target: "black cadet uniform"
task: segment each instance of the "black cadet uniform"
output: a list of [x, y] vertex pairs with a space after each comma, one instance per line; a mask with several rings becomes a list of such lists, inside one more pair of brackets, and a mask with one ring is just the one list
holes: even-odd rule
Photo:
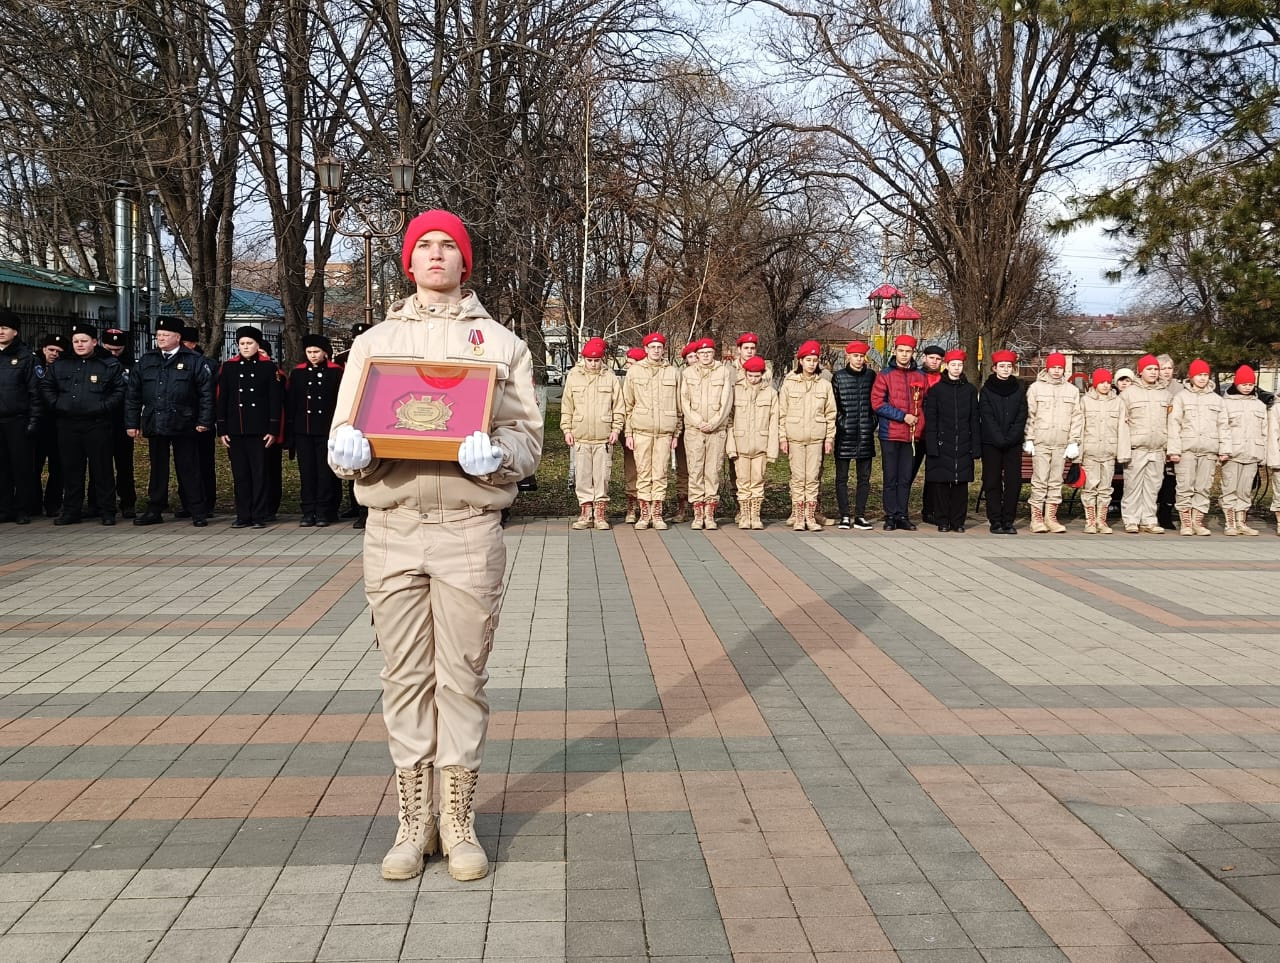
[[[0, 349], [0, 521], [15, 521], [19, 524], [29, 524], [33, 494], [32, 475], [33, 455], [33, 438], [38, 430], [41, 408], [37, 385], [35, 353], [16, 336], [11, 343]], [[19, 316], [7, 309], [0, 309], [0, 325], [17, 331], [20, 324]]]
[[[199, 470], [197, 426], [212, 430], [214, 423], [214, 381], [199, 355], [180, 346], [167, 354], [156, 348], [144, 352], [130, 376], [126, 393], [125, 423], [128, 430], [140, 430], [148, 440], [150, 466], [147, 512], [134, 520], [135, 526], [162, 523], [161, 511], [167, 509], [170, 450], [183, 503], [191, 506], [194, 526], [203, 527], [207, 524], [203, 509], [206, 502]], [[180, 333], [181, 325], [174, 319], [160, 318], [156, 329]], [[201, 514], [194, 514], [196, 505], [202, 509]]]
[[[286, 394], [285, 445], [296, 454], [301, 486], [302, 527], [326, 526], [337, 521], [342, 492], [340, 481], [328, 465], [327, 444], [343, 368], [326, 358], [320, 365], [302, 362], [290, 374]], [[325, 351], [326, 356], [332, 353], [331, 343], [324, 336], [307, 334], [302, 340], [303, 348], [318, 347]]]
[[[112, 471], [111, 430], [113, 416], [123, 408], [125, 385], [122, 365], [112, 356], [95, 352], [83, 357], [73, 353], [64, 355], [50, 366], [39, 384], [43, 406], [56, 420], [64, 481], [63, 510], [55, 525], [80, 523], [85, 491], [85, 466], [103, 525], [115, 525], [115, 485]], [[73, 329], [72, 335], [86, 334], [96, 340], [97, 330], [93, 325], [82, 324]]]
[[[44, 514], [51, 518], [60, 514], [64, 490], [64, 481], [59, 450], [56, 418], [49, 411], [42, 411], [38, 430], [33, 439], [32, 498], [28, 512], [33, 516]], [[59, 333], [43, 335], [35, 352], [37, 380], [42, 379], [49, 367], [44, 350], [48, 346], [57, 347], [63, 355], [71, 349], [66, 337]], [[44, 474], [47, 464], [47, 480]]]
[[[355, 488], [355, 478], [347, 481], [347, 490], [348, 506], [341, 514], [342, 518], [355, 518], [352, 528], [364, 530], [368, 513], [367, 507], [360, 505], [356, 497]], [[362, 333], [370, 329], [372, 325], [361, 323], [353, 325], [351, 334], [352, 342]], [[334, 356], [334, 361], [339, 364], [344, 365], [350, 352], [349, 348]], [[504, 517], [509, 510], [504, 509]]]
[[[271, 514], [268, 447], [272, 447], [280, 435], [283, 404], [283, 391], [280, 373], [275, 364], [260, 350], [254, 358], [246, 359], [241, 355], [224, 362], [219, 370], [216, 406], [218, 433], [228, 448], [233, 477], [236, 513], [235, 528], [263, 528]], [[262, 345], [262, 333], [251, 325], [237, 329], [236, 341], [248, 336]]]
[[[137, 502], [134, 462], [134, 440], [127, 435], [124, 418], [124, 405], [112, 418], [111, 428], [112, 454], [115, 477], [116, 491], [122, 516], [127, 519], [135, 518]], [[118, 354], [109, 351], [122, 366], [126, 387], [135, 363], [129, 334], [117, 328], [110, 328], [103, 333], [100, 345], [124, 349]]]
[[[215, 512], [217, 492], [216, 483], [216, 464], [215, 453], [217, 445], [217, 434], [211, 431], [196, 435], [203, 491], [205, 495], [204, 512], [206, 516], [212, 516]], [[205, 355], [199, 344], [199, 330], [193, 326], [184, 326], [181, 337], [183, 345], [197, 354], [208, 369], [210, 377], [216, 384], [217, 362]], [[184, 504], [181, 512], [177, 513], [179, 517], [186, 517], [194, 514], [189, 506]]]

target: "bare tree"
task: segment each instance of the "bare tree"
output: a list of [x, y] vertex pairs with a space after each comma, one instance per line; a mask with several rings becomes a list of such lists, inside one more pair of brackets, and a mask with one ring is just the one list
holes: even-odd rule
[[1034, 223], [1034, 201], [1103, 151], [1131, 135], [1130, 129], [1108, 129], [1110, 109], [1125, 90], [1109, 59], [1119, 26], [1075, 5], [1007, 4], [976, 0], [939, 0], [926, 4], [905, 0], [742, 0], [775, 15], [770, 50], [787, 69], [787, 82], [801, 85], [804, 97], [795, 114], [810, 118], [791, 125], [826, 136], [833, 151], [822, 173], [853, 184], [873, 201], [872, 215], [911, 227], [943, 281], [963, 344], [975, 359], [978, 337], [1009, 328], [1030, 311], [1037, 278], [1028, 272], [1024, 231]]

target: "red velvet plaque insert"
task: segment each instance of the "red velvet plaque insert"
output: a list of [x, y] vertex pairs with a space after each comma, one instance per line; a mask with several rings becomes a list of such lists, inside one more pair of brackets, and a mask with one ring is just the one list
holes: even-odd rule
[[434, 362], [369, 358], [358, 389], [353, 424], [365, 434], [375, 457], [426, 460], [456, 460], [461, 441], [475, 431], [488, 432], [497, 370], [492, 364], [461, 362]]

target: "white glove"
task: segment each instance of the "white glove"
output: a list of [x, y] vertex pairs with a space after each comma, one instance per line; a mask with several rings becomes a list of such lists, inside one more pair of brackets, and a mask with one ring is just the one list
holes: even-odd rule
[[1080, 454], [1080, 449], [1078, 443], [1069, 443], [1064, 450], [1065, 458], [1069, 460], [1076, 460]]
[[1026, 454], [1034, 456], [1035, 450], [1035, 442], [1029, 439], [1024, 442], [1023, 450]]
[[337, 467], [344, 470], [358, 470], [367, 467], [372, 459], [371, 447], [360, 430], [348, 425], [342, 425], [337, 430], [333, 438], [328, 441], [328, 449], [331, 462]]
[[490, 436], [484, 432], [476, 431], [463, 440], [459, 447], [458, 461], [464, 472], [470, 475], [479, 476], [491, 474], [500, 467], [503, 457], [503, 450], [492, 443]]

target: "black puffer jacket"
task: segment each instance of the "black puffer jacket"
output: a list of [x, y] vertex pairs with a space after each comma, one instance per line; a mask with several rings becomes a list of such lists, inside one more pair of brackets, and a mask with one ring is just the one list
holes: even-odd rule
[[977, 391], [962, 374], [957, 381], [944, 373], [940, 380], [930, 388], [924, 400], [925, 431], [924, 435], [926, 480], [930, 482], [967, 483], [974, 480], [974, 463], [980, 456], [981, 437]]
[[851, 460], [873, 458], [875, 453], [874, 440], [878, 419], [871, 405], [871, 393], [876, 373], [867, 365], [858, 373], [846, 364], [833, 374], [832, 384], [837, 410], [834, 457]]
[[34, 432], [41, 412], [41, 405], [37, 388], [36, 359], [32, 350], [20, 340], [15, 339], [8, 347], [0, 350], [0, 418], [25, 418], [29, 432]]
[[1002, 449], [1021, 446], [1025, 438], [1025, 430], [1028, 413], [1025, 388], [1017, 376], [1002, 380], [992, 373], [985, 382], [979, 400], [982, 444]]

